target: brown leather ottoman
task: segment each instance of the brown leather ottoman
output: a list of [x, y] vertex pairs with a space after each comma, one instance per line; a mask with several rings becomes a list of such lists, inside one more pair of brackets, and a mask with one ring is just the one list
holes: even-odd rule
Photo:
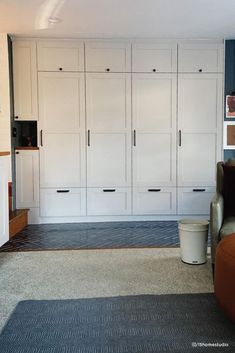
[[230, 318], [231, 320], [235, 322], [235, 232], [222, 240], [217, 247], [215, 265], [215, 295], [221, 307]]

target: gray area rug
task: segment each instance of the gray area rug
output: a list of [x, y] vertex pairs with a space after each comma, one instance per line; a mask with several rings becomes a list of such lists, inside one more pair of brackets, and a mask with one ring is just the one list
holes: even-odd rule
[[154, 295], [144, 295], [88, 299], [35, 301], [22, 301], [17, 306], [5, 327], [0, 338], [0, 353], [136, 353], [171, 352], [178, 353], [185, 352], [189, 353], [204, 352], [235, 352], [235, 325], [228, 320], [217, 306], [214, 294]]

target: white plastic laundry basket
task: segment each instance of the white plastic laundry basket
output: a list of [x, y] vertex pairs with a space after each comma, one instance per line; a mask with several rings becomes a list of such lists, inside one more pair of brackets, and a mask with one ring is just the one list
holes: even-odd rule
[[182, 261], [189, 264], [201, 264], [206, 263], [207, 259], [207, 246], [208, 234], [209, 222], [205, 220], [189, 220], [183, 219], [178, 222], [179, 234], [180, 239], [181, 257]]

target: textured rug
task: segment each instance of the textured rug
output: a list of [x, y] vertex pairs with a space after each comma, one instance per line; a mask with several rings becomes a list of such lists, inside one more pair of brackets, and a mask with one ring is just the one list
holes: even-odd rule
[[93, 249], [128, 248], [161, 247], [174, 247], [179, 246], [178, 226], [176, 221], [139, 221], [137, 222], [106, 222], [84, 223], [62, 224], [52, 224], [30, 225], [10, 240], [0, 248], [0, 252], [9, 251], [22, 251], [45, 250]]
[[69, 300], [25, 301], [19, 303], [5, 327], [0, 338], [1, 353], [147, 353], [155, 353], [170, 352], [174, 353], [217, 352], [235, 352], [235, 325], [230, 322], [218, 308], [213, 294], [183, 294], [181, 295], [149, 295]]

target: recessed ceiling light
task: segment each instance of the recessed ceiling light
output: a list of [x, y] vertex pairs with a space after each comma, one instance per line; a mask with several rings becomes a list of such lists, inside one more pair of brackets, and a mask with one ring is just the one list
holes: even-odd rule
[[52, 24], [58, 23], [62, 21], [60, 18], [54, 17], [49, 17], [48, 20], [49, 23], [54, 23]]

